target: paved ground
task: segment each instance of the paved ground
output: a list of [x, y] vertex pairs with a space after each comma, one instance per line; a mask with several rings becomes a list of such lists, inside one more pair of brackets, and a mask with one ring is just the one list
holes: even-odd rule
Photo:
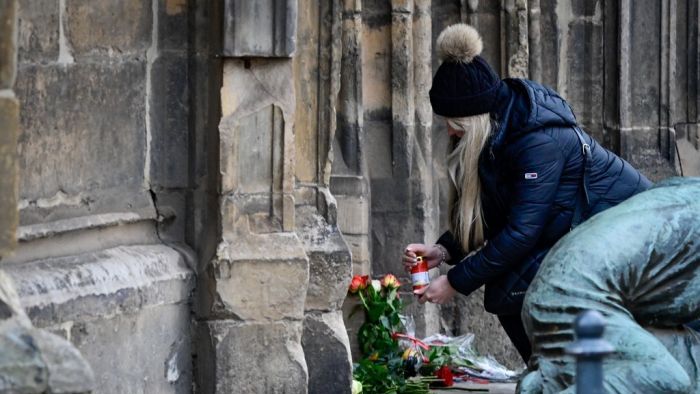
[[430, 391], [434, 394], [447, 394], [470, 393], [508, 394], [514, 394], [516, 385], [515, 383], [496, 383], [486, 384], [464, 383], [459, 383], [449, 388]]

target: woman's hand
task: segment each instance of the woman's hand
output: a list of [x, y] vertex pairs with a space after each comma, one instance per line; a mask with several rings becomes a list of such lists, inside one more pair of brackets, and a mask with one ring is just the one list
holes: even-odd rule
[[[408, 273], [416, 262], [416, 256], [422, 256], [427, 263], [429, 268], [437, 267], [443, 261], [443, 250], [434, 245], [416, 244], [409, 244], [405, 249], [403, 257], [403, 262], [404, 268]], [[444, 257], [448, 259], [448, 256]]]
[[429, 302], [437, 304], [443, 304], [448, 302], [455, 296], [457, 292], [450, 284], [446, 275], [441, 275], [429, 283], [428, 287], [414, 291], [414, 294], [419, 296], [418, 302], [423, 305], [425, 302]]

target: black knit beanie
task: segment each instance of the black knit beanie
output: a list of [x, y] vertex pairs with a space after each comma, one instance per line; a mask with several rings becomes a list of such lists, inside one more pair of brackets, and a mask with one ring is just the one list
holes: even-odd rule
[[432, 88], [429, 93], [431, 103], [434, 113], [447, 117], [463, 117], [477, 115], [490, 112], [494, 109], [496, 98], [502, 83], [501, 79], [485, 60], [480, 56], [483, 46], [481, 38], [474, 28], [465, 24], [458, 24], [447, 27], [439, 36], [437, 42], [438, 55], [442, 62], [433, 78]]

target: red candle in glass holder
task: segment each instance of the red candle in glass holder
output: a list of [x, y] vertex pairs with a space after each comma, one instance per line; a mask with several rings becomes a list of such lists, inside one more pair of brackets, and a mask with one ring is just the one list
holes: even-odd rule
[[411, 277], [414, 291], [427, 287], [430, 283], [429, 270], [427, 262], [420, 256], [416, 257], [417, 262], [411, 267]]

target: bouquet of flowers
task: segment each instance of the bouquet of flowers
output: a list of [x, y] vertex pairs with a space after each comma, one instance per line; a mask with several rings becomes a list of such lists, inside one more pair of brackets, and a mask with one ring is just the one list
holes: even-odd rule
[[406, 333], [401, 314], [404, 306], [398, 292], [400, 284], [397, 278], [391, 274], [387, 274], [380, 280], [370, 280], [369, 276], [354, 276], [349, 289], [350, 294], [358, 296], [365, 314], [365, 321], [358, 332], [358, 341], [364, 357], [354, 365], [353, 377], [354, 381], [353, 393], [376, 394], [417, 394], [428, 393], [430, 383], [444, 383], [448, 380], [439, 378], [435, 374], [444, 366], [436, 364], [447, 360], [432, 356], [429, 347]]

